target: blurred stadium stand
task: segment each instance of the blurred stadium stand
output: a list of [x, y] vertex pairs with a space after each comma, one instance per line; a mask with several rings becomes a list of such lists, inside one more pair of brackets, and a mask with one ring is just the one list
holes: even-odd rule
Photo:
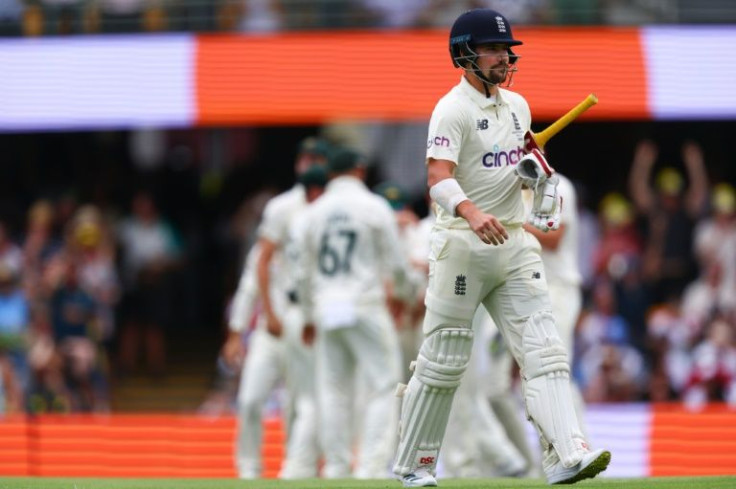
[[465, 0], [449, 3], [443, 0], [416, 0], [401, 2], [382, 0], [130, 0], [4, 0], [0, 5], [0, 34], [36, 36], [93, 33], [150, 32], [209, 32], [226, 31], [267, 32], [292, 30], [376, 28], [434, 27], [448, 25], [460, 10], [478, 6], [495, 8], [504, 12], [515, 24], [547, 25], [580, 25], [603, 24], [615, 25], [728, 23], [736, 21], [736, 6], [728, 0], [529, 0], [512, 2], [508, 0]]

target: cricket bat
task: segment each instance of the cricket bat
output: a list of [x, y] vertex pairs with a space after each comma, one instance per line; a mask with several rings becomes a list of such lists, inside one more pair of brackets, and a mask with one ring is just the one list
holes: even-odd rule
[[586, 98], [565, 114], [545, 129], [537, 134], [528, 131], [525, 136], [525, 150], [528, 152], [535, 148], [543, 151], [544, 147], [549, 140], [563, 129], [579, 116], [598, 102], [598, 98], [593, 94], [589, 94]]

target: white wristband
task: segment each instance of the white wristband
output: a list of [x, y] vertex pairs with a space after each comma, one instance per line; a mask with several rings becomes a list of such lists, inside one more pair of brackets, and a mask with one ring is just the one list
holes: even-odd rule
[[456, 179], [452, 178], [448, 178], [438, 182], [430, 188], [430, 196], [437, 204], [454, 217], [456, 217], [456, 207], [462, 202], [468, 199]]

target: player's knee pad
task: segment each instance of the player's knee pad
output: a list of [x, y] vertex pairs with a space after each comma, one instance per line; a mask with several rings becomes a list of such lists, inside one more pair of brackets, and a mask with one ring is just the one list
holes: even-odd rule
[[521, 369], [524, 377], [528, 380], [554, 372], [564, 372], [569, 376], [570, 369], [567, 352], [558, 334], [552, 314], [548, 312], [542, 312], [531, 315], [522, 334], [522, 347], [524, 364]]
[[528, 416], [540, 432], [544, 441], [553, 446], [564, 466], [571, 466], [579, 462], [587, 447], [580, 429], [573, 405], [570, 384], [570, 370], [568, 355], [556, 330], [552, 313], [542, 311], [531, 316], [524, 330], [522, 338], [523, 359], [522, 372], [524, 379], [524, 395]]
[[454, 394], [460, 384], [463, 374], [468, 366], [472, 349], [473, 331], [465, 328], [443, 328], [432, 333], [424, 340], [414, 367], [414, 372], [408, 386], [398, 392], [403, 397], [400, 424], [400, 442], [394, 472], [403, 475], [410, 473], [421, 467], [434, 472], [440, 447], [443, 439]]
[[465, 328], [447, 328], [435, 332], [428, 336], [421, 346], [414, 370], [414, 376], [425, 385], [439, 389], [454, 389], [459, 385], [463, 374], [468, 365], [472, 351], [473, 331]]

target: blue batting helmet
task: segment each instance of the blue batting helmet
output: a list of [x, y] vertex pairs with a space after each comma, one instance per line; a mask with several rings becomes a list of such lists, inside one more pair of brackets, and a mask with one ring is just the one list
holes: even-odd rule
[[506, 18], [495, 10], [484, 8], [478, 8], [463, 13], [456, 19], [450, 31], [449, 48], [454, 67], [463, 67], [463, 61], [467, 60], [474, 61], [475, 46], [482, 44], [490, 44], [494, 43], [508, 45], [509, 62], [513, 64], [518, 59], [509, 47], [523, 44], [522, 42], [513, 38], [511, 27]]

